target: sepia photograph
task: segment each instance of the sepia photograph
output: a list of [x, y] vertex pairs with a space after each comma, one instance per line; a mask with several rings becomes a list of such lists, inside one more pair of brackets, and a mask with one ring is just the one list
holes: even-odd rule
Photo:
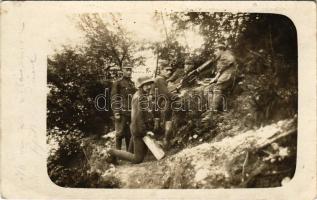
[[317, 197], [317, 133], [316, 3], [307, 1], [66, 1], [5, 1], [0, 4], [1, 25], [0, 50], [0, 195], [4, 199], [121, 199], [190, 200], [194, 199], [227, 200], [312, 200]]
[[296, 170], [298, 85], [297, 36], [296, 28], [290, 19], [283, 15], [258, 13], [202, 12], [158, 12], [118, 13], [83, 13], [64, 16], [58, 23], [68, 34], [51, 38], [52, 53], [47, 57], [47, 144], [49, 148], [47, 163], [48, 174], [53, 183], [63, 187], [96, 188], [149, 188], [168, 189], [255, 188], [280, 187], [290, 182]]

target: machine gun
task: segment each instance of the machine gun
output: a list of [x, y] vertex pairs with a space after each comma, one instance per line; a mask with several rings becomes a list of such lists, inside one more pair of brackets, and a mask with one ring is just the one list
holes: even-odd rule
[[211, 64], [213, 65], [217, 62], [219, 58], [215, 59], [212, 59], [208, 60], [200, 66], [194, 70], [184, 76], [184, 77], [180, 82], [180, 83], [175, 89], [171, 90], [172, 94], [174, 92], [179, 93], [179, 90], [184, 87], [187, 87], [194, 83], [197, 79], [200, 72], [204, 70], [205, 68]]

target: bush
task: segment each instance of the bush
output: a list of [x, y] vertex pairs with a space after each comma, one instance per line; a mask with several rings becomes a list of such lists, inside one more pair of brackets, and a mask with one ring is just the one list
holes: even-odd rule
[[87, 162], [85, 162], [85, 156], [83, 151], [81, 147], [81, 141], [83, 134], [78, 131], [75, 131], [71, 133], [67, 133], [64, 131], [60, 131], [57, 127], [48, 132], [48, 144], [50, 148], [47, 163], [48, 174], [52, 181], [58, 185], [67, 187], [76, 186], [80, 185], [80, 181], [85, 174], [87, 170]]
[[[48, 84], [49, 92], [47, 98], [47, 123], [48, 129], [52, 129], [53, 127], [57, 127], [63, 130], [71, 130], [78, 129], [87, 134], [96, 132], [100, 127], [110, 123], [111, 111], [99, 111], [96, 109], [94, 99], [99, 94], [104, 94], [106, 88], [110, 89], [112, 83], [103, 80], [100, 76], [101, 71], [88, 66], [88, 58], [74, 49], [67, 47], [60, 53], [58, 53], [48, 59]], [[105, 70], [102, 74], [106, 74]]]
[[[63, 187], [82, 187], [80, 188], [94, 187], [109, 188], [118, 187], [119, 182], [110, 175], [104, 174], [110, 177], [102, 177], [103, 173], [97, 168], [95, 168], [95, 165], [98, 160], [93, 161], [91, 158], [93, 156], [91, 150], [89, 152], [90, 143], [94, 143], [91, 140], [83, 137], [84, 134], [77, 130], [70, 133], [67, 133], [58, 129], [59, 128], [54, 128], [49, 132], [48, 137], [48, 144], [50, 148], [49, 155], [47, 162], [47, 166], [48, 174], [51, 180], [56, 184]], [[111, 167], [110, 164], [106, 165], [107, 161], [104, 157], [102, 161], [105, 169]], [[100, 151], [105, 148], [99, 148]]]

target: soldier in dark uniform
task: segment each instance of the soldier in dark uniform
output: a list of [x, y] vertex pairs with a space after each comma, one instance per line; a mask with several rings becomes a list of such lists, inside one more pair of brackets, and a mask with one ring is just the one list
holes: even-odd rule
[[124, 66], [122, 70], [122, 77], [117, 80], [113, 82], [111, 93], [111, 104], [114, 115], [115, 120], [116, 142], [116, 149], [121, 149], [122, 143], [122, 139], [125, 139], [125, 143], [128, 150], [131, 135], [129, 127], [131, 120], [131, 101], [132, 97], [136, 90], [135, 86], [131, 79], [132, 67], [128, 66]]

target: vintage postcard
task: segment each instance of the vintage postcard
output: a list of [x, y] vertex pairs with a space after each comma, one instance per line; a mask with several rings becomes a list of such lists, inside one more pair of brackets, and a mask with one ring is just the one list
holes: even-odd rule
[[2, 2], [1, 7], [1, 194], [3, 198], [52, 199], [261, 199], [313, 199], [317, 197], [316, 99], [316, 6], [315, 2], [217, 1], [138, 1], [98, 2], [92, 1], [52, 2]]

